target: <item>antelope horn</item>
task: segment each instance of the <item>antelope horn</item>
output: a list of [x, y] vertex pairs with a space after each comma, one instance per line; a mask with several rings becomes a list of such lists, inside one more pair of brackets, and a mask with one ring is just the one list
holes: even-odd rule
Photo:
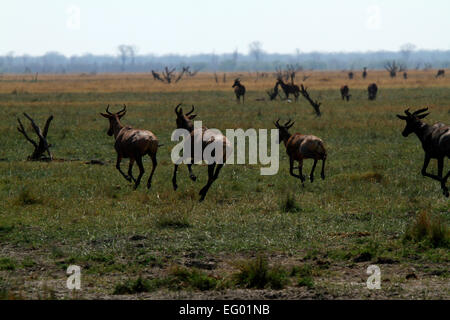
[[124, 108], [116, 114], [118, 114], [118, 115], [122, 113], [126, 112], [127, 107], [124, 103]]
[[415, 116], [427, 111], [428, 111], [428, 108], [423, 108], [425, 109], [421, 109], [414, 112], [413, 115], [415, 115]]
[[178, 116], [179, 112], [180, 114], [179, 109], [182, 104], [181, 102], [180, 105], [179, 103], [175, 109], [175, 112]]
[[279, 121], [281, 120], [279, 119], [275, 122], [274, 123], [277, 128], [281, 127], [280, 126]]
[[192, 110], [188, 113], [186, 114], [187, 116], [191, 115], [194, 111], [195, 109], [194, 105], [192, 105]]
[[112, 114], [109, 110], [110, 106], [108, 103], [108, 106], [106, 110], [106, 111], [109, 115], [113, 115]]
[[290, 125], [292, 120], [290, 118], [289, 120], [284, 126], [286, 127]]
[[406, 115], [411, 116], [411, 114], [409, 110], [410, 110], [409, 107], [408, 109], [404, 111]]

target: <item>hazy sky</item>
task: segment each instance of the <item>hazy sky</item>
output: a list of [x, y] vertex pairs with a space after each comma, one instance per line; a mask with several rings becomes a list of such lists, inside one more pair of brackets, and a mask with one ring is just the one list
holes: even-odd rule
[[450, 49], [450, 0], [444, 0], [275, 0], [149, 0], [2, 0], [0, 4], [0, 55], [12, 51], [18, 55], [25, 53], [39, 55], [49, 51], [58, 51], [66, 55], [83, 54], [89, 52], [96, 54], [117, 54], [117, 46], [121, 44], [136, 45], [139, 54], [153, 53], [157, 54], [178, 53], [184, 54], [239, 51], [247, 54], [250, 41], [260, 41], [264, 50], [269, 52], [294, 53], [297, 47], [301, 52], [322, 51], [343, 51], [398, 50], [402, 44], [410, 42], [422, 49]]

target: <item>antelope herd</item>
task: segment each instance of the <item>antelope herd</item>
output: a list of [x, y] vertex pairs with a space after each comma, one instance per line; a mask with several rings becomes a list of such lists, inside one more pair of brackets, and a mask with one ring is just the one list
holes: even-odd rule
[[[193, 114], [196, 109], [193, 105], [191, 111], [184, 113], [180, 103], [175, 109], [176, 119], [176, 129], [184, 129], [190, 138], [191, 148], [191, 153], [185, 154], [175, 163], [172, 181], [173, 189], [177, 191], [177, 173], [179, 165], [187, 163], [190, 179], [196, 181], [196, 177], [192, 170], [192, 165], [198, 162], [206, 161], [208, 166], [208, 180], [205, 186], [199, 191], [200, 201], [204, 200], [210, 188], [218, 178], [221, 170], [226, 162], [229, 152], [233, 147], [229, 140], [222, 134], [213, 132], [206, 127], [195, 128], [193, 121], [198, 115]], [[156, 135], [150, 131], [136, 129], [122, 124], [121, 120], [127, 112], [126, 106], [120, 111], [116, 113], [111, 113], [108, 106], [105, 113], [100, 114], [109, 120], [109, 129], [107, 134], [115, 138], [115, 149], [117, 153], [116, 168], [127, 181], [134, 182], [134, 189], [138, 188], [145, 171], [142, 160], [143, 156], [147, 155], [152, 159], [153, 167], [146, 188], [151, 189], [152, 179], [157, 166], [157, 151], [160, 146]], [[417, 135], [425, 152], [425, 158], [422, 170], [422, 175], [440, 182], [444, 196], [449, 197], [449, 191], [446, 184], [450, 176], [450, 171], [444, 175], [444, 158], [450, 158], [450, 127], [442, 123], [431, 125], [427, 124], [422, 121], [428, 114], [428, 107], [411, 113], [409, 109], [405, 111], [405, 115], [396, 115], [400, 119], [406, 121], [406, 126], [402, 134], [406, 137], [413, 133]], [[279, 133], [279, 143], [285, 145], [290, 167], [290, 175], [301, 180], [303, 186], [306, 178], [303, 172], [303, 161], [310, 158], [314, 161], [310, 175], [310, 181], [314, 182], [314, 172], [319, 161], [322, 161], [321, 178], [325, 180], [325, 165], [327, 158], [327, 153], [323, 140], [313, 135], [296, 133], [291, 135], [289, 131], [295, 123], [290, 120], [282, 125], [279, 118], [274, 124]], [[294, 95], [297, 101], [300, 93], [318, 108], [321, 104], [312, 100], [303, 85], [301, 90], [297, 85], [286, 83], [279, 76], [272, 94], [278, 95], [278, 89], [280, 85], [288, 100], [290, 94]], [[224, 152], [213, 161], [207, 161], [203, 158], [197, 159], [194, 154], [194, 146], [195, 142], [200, 143], [202, 151], [212, 144], [220, 144], [219, 150]], [[246, 90], [239, 79], [236, 79], [233, 85], [238, 102], [243, 102]], [[438, 165], [438, 174], [434, 175], [427, 172], [427, 168], [431, 159], [437, 159]], [[340, 88], [341, 99], [349, 101], [351, 96], [349, 87], [345, 85]], [[377, 84], [373, 83], [368, 88], [369, 100], [375, 100], [378, 90]], [[123, 173], [120, 165], [123, 158], [130, 158], [128, 174]], [[137, 179], [134, 178], [132, 170], [136, 161], [140, 171]], [[298, 162], [298, 175], [294, 171], [294, 161]]]

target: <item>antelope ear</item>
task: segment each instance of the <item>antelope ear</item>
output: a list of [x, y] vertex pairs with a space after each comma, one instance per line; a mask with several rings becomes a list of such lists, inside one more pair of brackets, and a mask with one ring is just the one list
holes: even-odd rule
[[418, 119], [422, 119], [428, 116], [430, 113], [428, 113], [421, 115], [417, 116]]
[[407, 117], [406, 116], [398, 115], [397, 116], [398, 118], [402, 120], [407, 120]]
[[107, 114], [101, 113], [99, 114], [105, 118], [109, 119], [111, 117]]
[[196, 118], [198, 116], [196, 115], [192, 115], [188, 117], [191, 121], [192, 120]]

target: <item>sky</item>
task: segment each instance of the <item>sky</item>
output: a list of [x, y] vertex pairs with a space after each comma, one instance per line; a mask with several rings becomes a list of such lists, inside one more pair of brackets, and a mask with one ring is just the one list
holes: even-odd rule
[[135, 45], [138, 54], [168, 54], [229, 53], [237, 50], [241, 53], [248, 53], [250, 42], [260, 41], [263, 50], [272, 53], [286, 53], [322, 51], [331, 52], [374, 51], [381, 50], [398, 51], [403, 44], [412, 43], [419, 49], [433, 49], [450, 50], [450, 1], [445, 0], [282, 0], [88, 0], [2, 0], [0, 4], [0, 55], [12, 52], [16, 55], [41, 55], [47, 52], [56, 51], [68, 56], [88, 53], [116, 55], [120, 44]]

